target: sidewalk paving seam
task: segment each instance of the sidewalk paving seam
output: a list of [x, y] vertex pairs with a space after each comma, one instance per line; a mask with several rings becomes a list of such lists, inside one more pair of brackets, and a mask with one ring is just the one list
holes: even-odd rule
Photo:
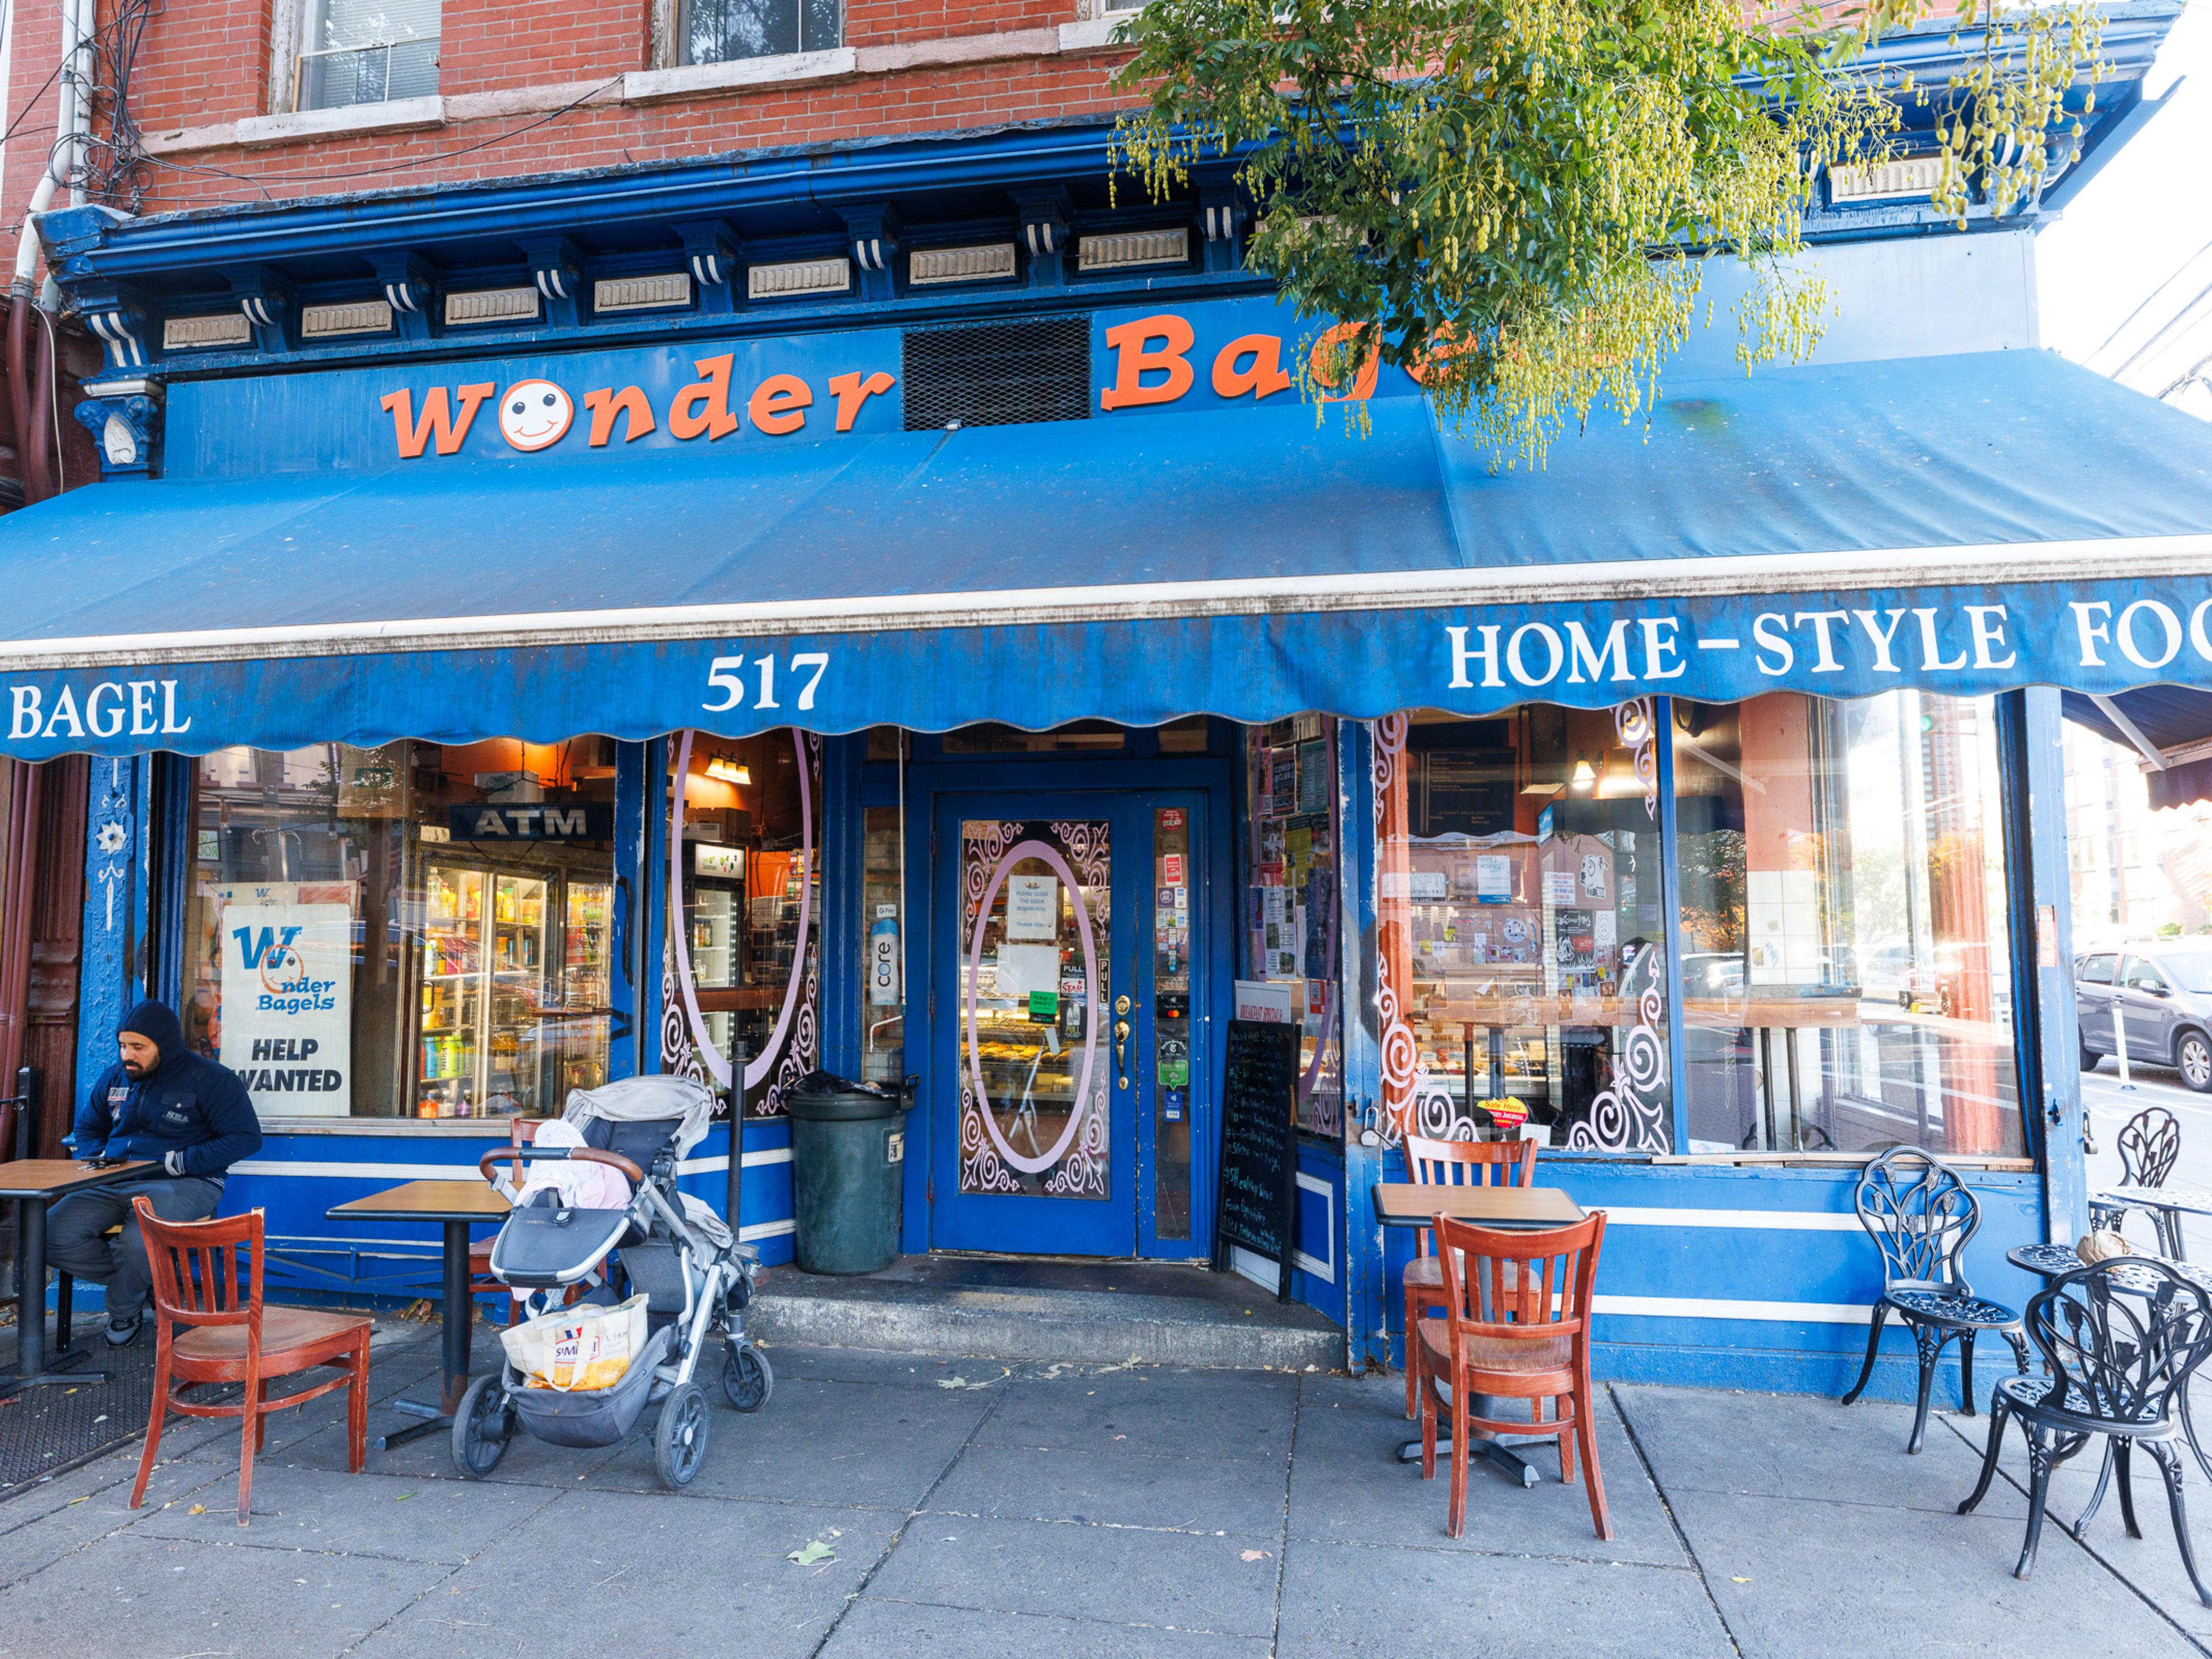
[[[560, 1502], [561, 1494], [557, 1491], [544, 1502], [491, 1534], [478, 1549], [448, 1566], [447, 1571], [434, 1579], [414, 1598], [396, 1609], [383, 1620], [362, 1633], [359, 1639], [339, 1650], [339, 1659], [358, 1650], [362, 1645], [391, 1626], [403, 1615], [424, 1603], [432, 1593], [466, 1570], [515, 1529], [530, 1522]], [[411, 1563], [408, 1565], [443, 1565]], [[443, 1620], [434, 1622], [453, 1623]]]
[[1717, 1599], [1702, 1563], [1679, 1517], [1636, 1426], [1614, 1385], [1607, 1382], [1605, 1392], [1674, 1532], [1680, 1545], [1696, 1574], [1717, 1620], [1733, 1652], [1741, 1659], [1745, 1651]]
[[1478, 1548], [1456, 1542], [1449, 1545], [1425, 1545], [1346, 1539], [1334, 1539], [1293, 1534], [1290, 1540], [1343, 1549], [1359, 1549], [1436, 1555], [1454, 1559], [1475, 1559], [1541, 1562], [1581, 1567], [1629, 1568], [1686, 1574], [1695, 1570], [1687, 1565], [1546, 1553]]
[[[2114, 1564], [2046, 1509], [2046, 1525], [2056, 1525], [2061, 1536], [2075, 1545], [2198, 1651], [2212, 1654], [2212, 1648], [2187, 1628]], [[1946, 1420], [1946, 1425], [1980, 1455], [1986, 1456], [1987, 1436], [1985, 1430], [1978, 1447], [1960, 1430], [1957, 1423]], [[2025, 1498], [2027, 1491], [2006, 1467], [2001, 1456], [1996, 1473]]]
[[[108, 1531], [86, 1540], [76, 1547], [15, 1578], [6, 1580], [0, 1589], [11, 1589], [27, 1583], [40, 1574], [98, 1545], [105, 1544], [133, 1529], [142, 1520], [161, 1512], [205, 1488], [221, 1477], [219, 1474], [211, 1479], [157, 1506], [126, 1512], [127, 1518]], [[118, 1481], [96, 1488], [88, 1497], [99, 1495], [122, 1483], [120, 1477]], [[66, 1511], [67, 1505], [33, 1520], [50, 1519]]]
[[871, 1564], [809, 1654], [809, 1659], [817, 1659], [901, 1542], [914, 1521], [926, 1511], [929, 1501], [974, 1445], [985, 1427], [997, 1415], [1014, 1389], [1010, 1386], [994, 1391], [994, 1397], [930, 1486], [908, 1510], [906, 1518], [895, 1528], [875, 1561]]
[[[1025, 1609], [982, 1608], [996, 1616], [1014, 1619], [1050, 1620], [1115, 1630], [1163, 1630], [1182, 1633], [1219, 1636], [1248, 1642], [1258, 1638], [1249, 1631], [1220, 1630], [1210, 1626], [1167, 1625], [1145, 1621], [1111, 1619], [1066, 1612]], [[964, 1603], [929, 1601], [910, 1596], [884, 1596], [870, 1598], [883, 1604], [939, 1608], [957, 1612], [975, 1612], [980, 1610]], [[857, 1592], [848, 1599], [848, 1604], [859, 1599]]]
[[1285, 1460], [1282, 1494], [1281, 1524], [1278, 1536], [1276, 1585], [1268, 1649], [1270, 1659], [1279, 1652], [1280, 1631], [1290, 1544], [1290, 1498], [1294, 1479], [1298, 1434], [1302, 1419], [1304, 1380], [1303, 1374], [1297, 1374], [1292, 1400], [1291, 1424]]

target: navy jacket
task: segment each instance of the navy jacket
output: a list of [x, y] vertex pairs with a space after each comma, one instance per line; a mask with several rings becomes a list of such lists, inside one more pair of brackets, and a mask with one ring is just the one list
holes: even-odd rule
[[161, 1064], [141, 1080], [131, 1079], [118, 1061], [100, 1075], [76, 1119], [74, 1141], [80, 1158], [97, 1155], [162, 1161], [170, 1152], [180, 1152], [185, 1175], [219, 1178], [235, 1161], [252, 1156], [262, 1146], [262, 1133], [247, 1091], [234, 1071], [188, 1051], [178, 1018], [164, 1005], [149, 1001], [134, 1009], [122, 1028], [150, 1037], [159, 1047]]

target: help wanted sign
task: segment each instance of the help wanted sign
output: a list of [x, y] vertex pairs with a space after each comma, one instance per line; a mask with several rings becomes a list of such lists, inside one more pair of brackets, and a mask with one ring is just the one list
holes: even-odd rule
[[258, 1114], [343, 1115], [349, 1111], [351, 907], [343, 903], [230, 903], [222, 914], [220, 1060], [243, 1080]]

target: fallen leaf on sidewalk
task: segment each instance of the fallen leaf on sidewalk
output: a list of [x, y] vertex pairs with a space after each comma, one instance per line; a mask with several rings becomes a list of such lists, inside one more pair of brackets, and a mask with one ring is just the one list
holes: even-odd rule
[[1249, 1549], [1242, 1552], [1240, 1559], [1246, 1563], [1268, 1559], [1271, 1553], [1262, 1550]]
[[197, 1504], [191, 1506], [187, 1514], [198, 1515], [205, 1513], [205, 1505]]
[[396, 1495], [395, 1501], [406, 1501], [416, 1494], [410, 1491]]
[[1139, 1357], [1133, 1353], [1125, 1361], [1104, 1365], [1100, 1368], [1099, 1374], [1131, 1370], [1141, 1363]]
[[1753, 1581], [1748, 1577], [1732, 1577], [1732, 1582], [1738, 1583], [1747, 1583]]
[[972, 1382], [959, 1375], [948, 1378], [937, 1379], [937, 1387], [948, 1389], [986, 1389], [1011, 1375], [1011, 1367], [1002, 1369], [1001, 1377]]
[[835, 1550], [818, 1538], [810, 1541], [799, 1549], [788, 1553], [787, 1559], [797, 1565], [805, 1566], [813, 1565], [835, 1559]]
[[70, 1500], [63, 1507], [69, 1507], [88, 1501], [89, 1494]]

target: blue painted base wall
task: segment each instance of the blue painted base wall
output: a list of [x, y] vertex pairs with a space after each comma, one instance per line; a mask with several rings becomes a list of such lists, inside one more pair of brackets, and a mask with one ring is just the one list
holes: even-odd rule
[[[1840, 1395], [1856, 1376], [1867, 1343], [1866, 1310], [1881, 1293], [1880, 1257], [1852, 1211], [1856, 1170], [1662, 1165], [1544, 1156], [1537, 1181], [1564, 1188], [1585, 1208], [1609, 1212], [1597, 1279], [1593, 1364], [1596, 1375], [1615, 1380]], [[2040, 1179], [2031, 1174], [1972, 1172], [1967, 1178], [1982, 1206], [1982, 1226], [1966, 1252], [1965, 1268], [1976, 1292], [2021, 1310], [2041, 1282], [2005, 1261], [2007, 1249], [2042, 1240]], [[1911, 1334], [1891, 1318], [1868, 1396], [1909, 1401], [1916, 1395], [1917, 1370]], [[1402, 1366], [1404, 1332], [1399, 1275], [1413, 1250], [1411, 1233], [1385, 1233], [1382, 1323], [1389, 1333], [1390, 1364]], [[1982, 1338], [1975, 1358], [1978, 1410], [1994, 1378], [2014, 1368], [2010, 1346], [1993, 1334]], [[1937, 1400], [1957, 1402], [1955, 1348], [1947, 1351]], [[1402, 1155], [1389, 1153], [1383, 1179], [1405, 1180]]]

